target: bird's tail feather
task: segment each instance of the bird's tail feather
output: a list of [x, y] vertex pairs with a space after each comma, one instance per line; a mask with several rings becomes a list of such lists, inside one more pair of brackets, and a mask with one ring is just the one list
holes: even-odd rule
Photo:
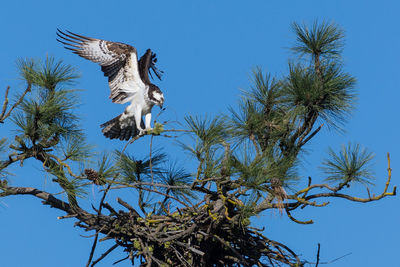
[[139, 132], [137, 128], [135, 123], [133, 123], [133, 125], [122, 128], [120, 122], [120, 118], [122, 114], [120, 114], [120, 115], [100, 125], [100, 126], [105, 137], [112, 139], [119, 138], [117, 139], [124, 140], [129, 140], [130, 138], [135, 136], [139, 134]]

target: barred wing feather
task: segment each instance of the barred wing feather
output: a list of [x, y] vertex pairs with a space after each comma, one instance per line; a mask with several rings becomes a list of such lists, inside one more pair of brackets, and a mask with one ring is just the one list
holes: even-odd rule
[[76, 54], [100, 65], [104, 75], [108, 77], [108, 81], [111, 92], [110, 97], [114, 103], [124, 104], [125, 103], [132, 100], [139, 91], [143, 95], [145, 86], [140, 77], [138, 66], [137, 53], [135, 48], [127, 44], [116, 42], [112, 42], [104, 40], [92, 38], [76, 34], [68, 31], [64, 32], [58, 29], [57, 36], [61, 39], [57, 39], [60, 43], [64, 44], [66, 49], [72, 50]]

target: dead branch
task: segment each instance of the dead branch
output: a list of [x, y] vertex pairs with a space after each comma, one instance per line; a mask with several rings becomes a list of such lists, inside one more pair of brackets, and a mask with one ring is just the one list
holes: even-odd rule
[[[383, 192], [379, 195], [375, 195], [371, 196], [368, 189], [368, 198], [355, 197], [347, 194], [339, 193], [337, 192], [343, 189], [343, 183], [342, 183], [335, 187], [331, 186], [328, 184], [311, 184], [311, 179], [309, 179], [309, 183], [307, 187], [291, 195], [286, 196], [288, 200], [295, 200], [295, 202], [288, 202], [283, 204], [288, 216], [291, 220], [301, 224], [308, 223], [312, 222], [312, 220], [304, 222], [296, 220], [289, 212], [301, 206], [308, 206], [321, 207], [325, 206], [329, 204], [329, 202], [324, 202], [320, 204], [316, 203], [315, 201], [311, 202], [310, 200], [325, 198], [341, 198], [356, 202], [366, 203], [379, 200], [385, 197], [392, 196], [396, 196], [396, 186], [394, 186], [392, 191], [388, 193], [388, 189], [391, 181], [391, 175], [390, 156], [388, 152], [387, 156], [388, 166], [388, 175]], [[256, 206], [255, 211], [257, 213], [267, 209], [272, 209], [279, 208], [276, 203], [272, 203], [272, 199], [266, 198]], [[317, 193], [310, 195], [307, 194], [312, 190], [319, 189], [317, 188], [329, 190], [330, 192]], [[300, 198], [299, 195], [303, 195]]]
[[8, 96], [10, 88], [10, 86], [7, 87], [5, 95], [5, 99], [3, 103], [2, 112], [0, 116], [0, 123], [4, 123], [4, 120], [10, 116], [12, 111], [22, 102], [26, 94], [31, 91], [31, 84], [29, 81], [27, 87], [23, 93], [16, 102], [8, 111], [6, 114], [6, 112], [8, 104]]

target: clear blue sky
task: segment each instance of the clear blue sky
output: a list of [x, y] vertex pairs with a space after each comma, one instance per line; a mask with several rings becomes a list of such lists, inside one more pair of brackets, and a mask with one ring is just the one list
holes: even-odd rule
[[[81, 1], [71, 0], [67, 1], [7, 1], [2, 3], [0, 19], [1, 38], [0, 53], [0, 98], [8, 84], [15, 90], [24, 86], [17, 78], [15, 63], [17, 58], [25, 57], [44, 58], [47, 53], [77, 67], [82, 76], [76, 88], [84, 89], [81, 95], [82, 104], [80, 108], [89, 142], [98, 145], [99, 150], [121, 148], [123, 143], [103, 138], [98, 125], [120, 113], [123, 108], [108, 100], [109, 89], [99, 67], [68, 52], [55, 41], [56, 27], [90, 36], [133, 44], [141, 54], [150, 47], [159, 55], [159, 67], [165, 71], [164, 80], [158, 84], [165, 94], [167, 109], [163, 119], [182, 121], [183, 116], [189, 114], [219, 114], [237, 103], [240, 88], [249, 88], [250, 72], [256, 65], [277, 76], [287, 73], [288, 58], [293, 57], [288, 49], [295, 40], [289, 25], [293, 21], [310, 23], [316, 19], [334, 21], [343, 27], [346, 33], [346, 45], [344, 51], [345, 69], [357, 78], [358, 101], [357, 108], [346, 126], [346, 133], [342, 134], [324, 129], [308, 148], [301, 170], [303, 177], [312, 176], [317, 182], [321, 177], [318, 167], [329, 146], [336, 148], [349, 141], [361, 143], [376, 154], [375, 171], [377, 178], [373, 193], [380, 193], [386, 180], [386, 152], [392, 152], [393, 184], [400, 185], [399, 118], [400, 37], [399, 22], [400, 3], [394, 0], [278, 1], [174, 1], [157, 0], [149, 1]], [[396, 266], [400, 249], [399, 240], [400, 201], [397, 196], [366, 205], [333, 199], [327, 208], [311, 208], [293, 213], [298, 219], [314, 219], [314, 225], [297, 225], [277, 213], [268, 213], [252, 221], [257, 225], [266, 227], [266, 235], [287, 245], [308, 260], [315, 260], [317, 242], [321, 243], [321, 261], [328, 261], [349, 252], [353, 253], [329, 266]], [[79, 236], [89, 234], [73, 226], [74, 220], [56, 220], [63, 213], [42, 205], [39, 200], [28, 197], [19, 199], [11, 198], [0, 199], [0, 262], [4, 267], [85, 266], [93, 240]], [[27, 161], [22, 171], [15, 169], [16, 176], [10, 178], [12, 185], [32, 185], [53, 192], [58, 191], [37, 163]], [[122, 258], [125, 254], [115, 252], [97, 266], [109, 266], [114, 261]], [[130, 152], [148, 150], [148, 138], [129, 147]], [[361, 186], [353, 189], [354, 194], [366, 196], [365, 189]], [[157, 139], [160, 147], [173, 141]], [[106, 244], [99, 247], [98, 254], [112, 245]], [[8, 128], [1, 127], [1, 135], [6, 134]], [[127, 262], [118, 266], [130, 266]]]

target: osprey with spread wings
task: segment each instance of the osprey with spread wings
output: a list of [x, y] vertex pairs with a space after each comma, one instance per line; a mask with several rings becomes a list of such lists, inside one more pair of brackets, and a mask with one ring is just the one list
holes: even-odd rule
[[[118, 138], [121, 140], [128, 140], [132, 137], [144, 134], [146, 130], [151, 130], [151, 110], [154, 105], [162, 106], [164, 102], [164, 96], [160, 89], [155, 85], [150, 82], [149, 73], [152, 77], [151, 70], [160, 80], [162, 72], [157, 69], [155, 65], [157, 61], [156, 56], [149, 48], [138, 62], [137, 52], [134, 47], [124, 43], [114, 42], [82, 36], [68, 31], [64, 32], [58, 29], [57, 36], [62, 39], [57, 39], [60, 43], [64, 44], [66, 49], [72, 50], [76, 54], [100, 65], [104, 75], [108, 77], [108, 81], [111, 92], [110, 97], [113, 103], [123, 104], [130, 102], [123, 113], [107, 122], [101, 125], [102, 131], [106, 137], [111, 139]], [[144, 123], [141, 116], [145, 117]]]

